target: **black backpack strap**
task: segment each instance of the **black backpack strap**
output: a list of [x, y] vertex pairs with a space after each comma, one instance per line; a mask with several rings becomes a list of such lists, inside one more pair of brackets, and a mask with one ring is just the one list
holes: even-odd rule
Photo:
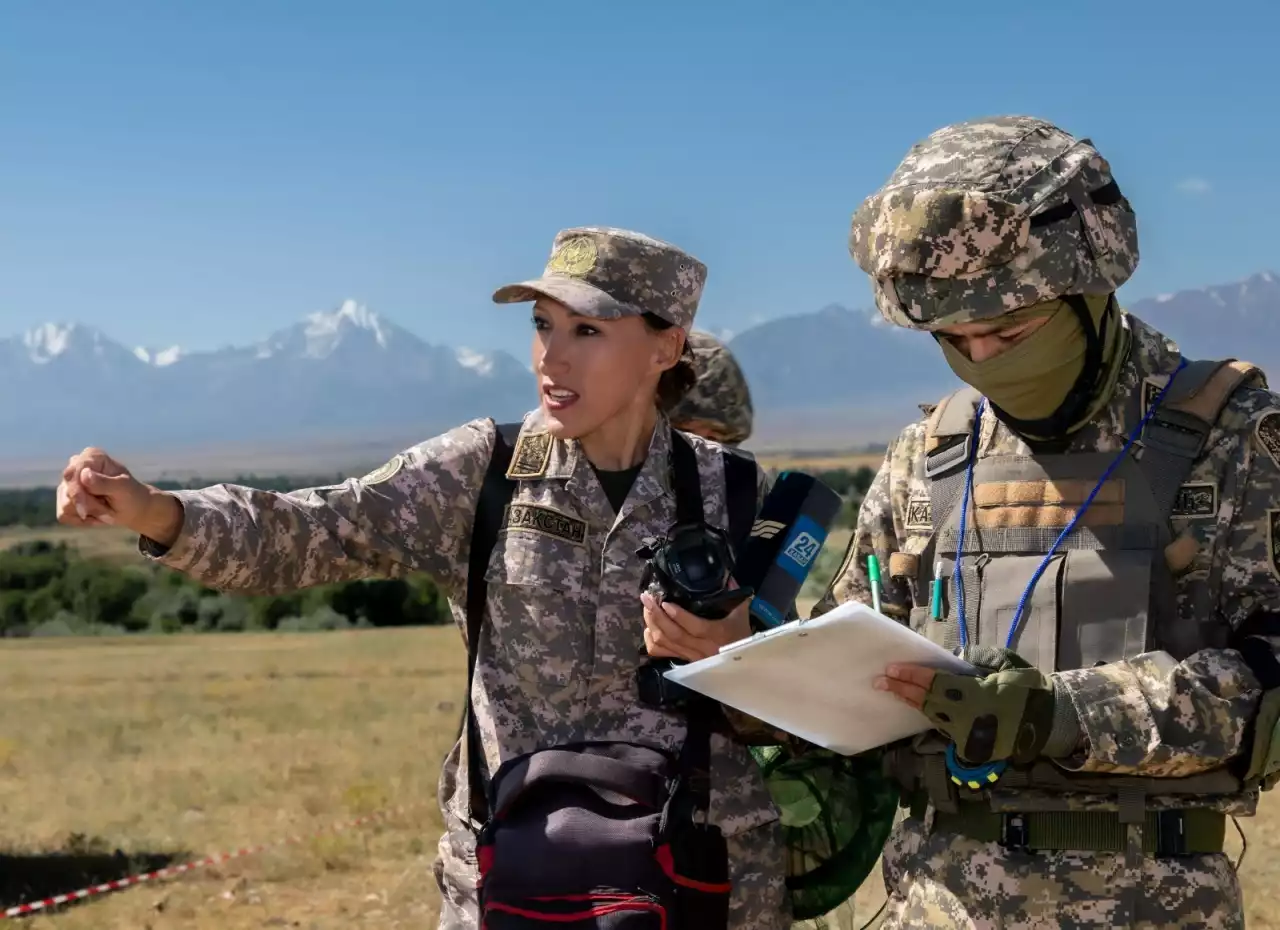
[[483, 750], [472, 712], [471, 697], [480, 638], [487, 602], [486, 574], [490, 557], [497, 540], [505, 510], [515, 491], [516, 482], [507, 477], [515, 444], [522, 427], [522, 423], [509, 423], [496, 426], [494, 446], [478, 499], [473, 525], [468, 566], [466, 603], [468, 672], [462, 726], [466, 738], [463, 750], [470, 794], [469, 811], [472, 822], [483, 824], [488, 816], [487, 791], [481, 771], [485, 764]]
[[724, 465], [729, 532], [735, 553], [740, 555], [747, 540], [758, 509], [758, 495], [757, 470], [755, 461], [726, 448], [722, 454]]
[[701, 480], [696, 455], [691, 445], [677, 430], [670, 431], [672, 450], [673, 485], [676, 498], [676, 523], [702, 523], [705, 519], [701, 486]]
[[[723, 726], [721, 706], [710, 699], [695, 695], [686, 709], [687, 732], [679, 759], [687, 800], [696, 819], [707, 822], [710, 804], [711, 735]], [[673, 479], [678, 523], [705, 521], [701, 481], [696, 454], [688, 441], [677, 430], [671, 430]], [[754, 463], [740, 456], [726, 453], [725, 464], [731, 535], [745, 540], [755, 516], [756, 487]], [[744, 509], [746, 525], [739, 535], [737, 523], [743, 519]], [[741, 503], [749, 491], [749, 507]], [[730, 466], [730, 458], [737, 460], [738, 464]]]

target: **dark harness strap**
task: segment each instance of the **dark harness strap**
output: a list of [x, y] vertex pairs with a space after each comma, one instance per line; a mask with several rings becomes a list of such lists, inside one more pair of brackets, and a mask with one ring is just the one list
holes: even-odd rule
[[522, 423], [497, 425], [493, 450], [479, 495], [470, 544], [466, 602], [468, 671], [463, 716], [464, 745], [463, 762], [467, 772], [470, 796], [469, 813], [473, 821], [483, 823], [488, 817], [487, 793], [481, 771], [485, 766], [483, 749], [472, 711], [471, 697], [480, 638], [487, 604], [487, 584], [485, 579], [490, 556], [496, 544], [504, 512], [515, 491], [516, 482], [506, 476]]
[[[694, 696], [686, 709], [687, 733], [680, 754], [679, 765], [687, 790], [687, 799], [694, 812], [707, 813], [710, 805], [710, 740], [719, 706], [702, 696]], [[677, 523], [699, 523], [705, 521], [701, 483], [696, 454], [686, 439], [676, 431], [671, 430], [673, 487], [676, 499]]]

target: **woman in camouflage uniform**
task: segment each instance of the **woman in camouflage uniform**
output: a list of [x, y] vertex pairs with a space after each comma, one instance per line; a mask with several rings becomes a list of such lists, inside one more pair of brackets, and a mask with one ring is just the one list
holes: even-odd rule
[[[486, 569], [487, 597], [471, 695], [485, 770], [493, 774], [504, 761], [539, 747], [589, 740], [637, 739], [678, 749], [687, 729], [682, 715], [638, 703], [635, 677], [641, 634], [651, 654], [691, 658], [750, 633], [746, 604], [722, 621], [706, 623], [671, 605], [641, 604], [642, 563], [634, 554], [646, 537], [664, 535], [675, 521], [676, 507], [669, 460], [674, 434], [664, 413], [693, 383], [684, 348], [705, 280], [705, 266], [681, 250], [640, 234], [599, 227], [561, 231], [542, 277], [497, 290], [497, 303], [533, 302], [533, 365], [540, 387], [540, 407], [524, 417], [507, 475], [518, 484]], [[493, 420], [479, 418], [406, 450], [363, 479], [282, 494], [226, 484], [195, 491], [163, 492], [135, 480], [125, 467], [98, 448], [71, 457], [58, 490], [58, 518], [67, 525], [122, 525], [138, 533], [141, 553], [219, 590], [264, 594], [356, 579], [429, 572], [447, 592], [456, 621], [466, 630], [465, 598], [473, 515], [498, 430]], [[710, 818], [728, 839], [731, 891], [729, 925], [737, 930], [773, 930], [789, 926], [783, 883], [785, 865], [775, 807], [747, 750], [736, 738], [712, 736]], [[441, 928], [477, 926], [475, 844], [468, 826], [468, 782], [460, 740], [445, 762], [439, 791], [446, 827], [436, 871], [442, 898]], [[725, 467], [720, 446], [697, 437], [685, 437], [694, 451], [707, 521], [727, 526]], [[755, 467], [758, 500], [765, 476]]]

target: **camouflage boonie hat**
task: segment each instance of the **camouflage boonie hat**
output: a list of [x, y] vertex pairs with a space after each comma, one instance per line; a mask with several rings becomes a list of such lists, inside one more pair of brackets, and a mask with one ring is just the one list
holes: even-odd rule
[[717, 440], [729, 444], [738, 444], [750, 437], [753, 424], [753, 407], [746, 379], [734, 356], [724, 344], [709, 334], [695, 330], [689, 333], [686, 342], [692, 353], [697, 380], [694, 386], [668, 414], [670, 422], [680, 428], [686, 423], [711, 426], [715, 431]]
[[848, 248], [858, 265], [872, 278], [876, 304], [889, 322], [912, 329], [925, 329], [991, 318], [1026, 306], [1072, 294], [1106, 294], [1114, 291], [1131, 277], [1139, 261], [1136, 216], [1111, 175], [1110, 166], [1088, 139], [1079, 140], [1044, 120], [1023, 116], [1006, 116], [962, 122], [939, 129], [913, 146], [883, 188], [863, 202], [853, 216]]
[[492, 295], [495, 303], [527, 302], [545, 296], [558, 301], [578, 313], [599, 319], [613, 319], [650, 312], [687, 331], [691, 327], [706, 279], [706, 266], [680, 248], [636, 232], [604, 227], [580, 227], [560, 231], [554, 241], [552, 253], [541, 278], [501, 287]]

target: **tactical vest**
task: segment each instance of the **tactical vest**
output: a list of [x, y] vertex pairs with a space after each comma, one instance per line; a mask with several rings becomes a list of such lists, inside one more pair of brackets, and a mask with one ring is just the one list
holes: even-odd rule
[[[1093, 667], [1161, 649], [1180, 661], [1202, 648], [1223, 648], [1230, 632], [1212, 616], [1181, 618], [1176, 608], [1175, 572], [1184, 569], [1196, 552], [1191, 537], [1175, 539], [1170, 522], [1180, 498], [1196, 492], [1184, 484], [1232, 393], [1246, 381], [1266, 383], [1256, 366], [1232, 360], [1188, 362], [1177, 375], [1131, 451], [1113, 471], [1072, 533], [1063, 538], [1024, 606], [1012, 650], [1045, 672]], [[951, 650], [961, 644], [953, 575], [958, 553], [968, 643], [1003, 647], [1029, 581], [1118, 452], [976, 456], [974, 424], [980, 393], [967, 387], [946, 398], [928, 417], [925, 455], [916, 472], [929, 486], [929, 515], [914, 501], [908, 524], [929, 524], [932, 536], [918, 558], [901, 554], [890, 560], [890, 574], [908, 582], [915, 594], [911, 628]], [[1239, 776], [1224, 769], [1185, 778], [1167, 779], [1072, 773], [1044, 759], [1028, 769], [1009, 768], [995, 785], [976, 793], [952, 784], [943, 761], [946, 741], [933, 731], [890, 753], [890, 767], [919, 812], [925, 796], [944, 816], [981, 807], [987, 812], [1066, 811], [1083, 805], [1066, 797], [1080, 792], [1091, 796], [1089, 807], [1119, 811], [1121, 822], [1141, 821], [1154, 807], [1181, 808], [1180, 796], [1238, 796], [1243, 788]], [[945, 580], [942, 618], [931, 619], [928, 592], [938, 562]], [[1065, 835], [1097, 834], [1096, 825], [1059, 829], [1061, 842], [1046, 847], [1092, 849], [1100, 846]], [[964, 539], [960, 538], [961, 508], [971, 454], [975, 457]], [[1160, 388], [1144, 382], [1140, 416]], [[1010, 830], [1007, 822], [994, 830], [1002, 836]]]

